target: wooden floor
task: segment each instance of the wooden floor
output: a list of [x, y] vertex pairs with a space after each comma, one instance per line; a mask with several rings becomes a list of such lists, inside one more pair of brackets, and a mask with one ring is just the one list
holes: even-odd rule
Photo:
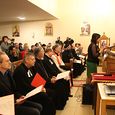
[[[83, 105], [81, 104], [82, 98], [82, 87], [72, 87], [71, 91], [73, 95], [73, 97], [70, 97], [68, 101], [67, 102], [66, 106], [65, 106], [64, 110], [57, 110], [56, 115], [94, 115], [94, 112], [91, 105]], [[86, 70], [82, 75], [75, 79], [76, 80], [85, 80], [86, 78]], [[115, 115], [115, 110], [112, 110], [108, 109], [107, 111], [107, 115]], [[98, 69], [98, 72], [102, 71], [101, 70], [100, 66]], [[77, 82], [73, 83], [76, 84], [76, 83]]]

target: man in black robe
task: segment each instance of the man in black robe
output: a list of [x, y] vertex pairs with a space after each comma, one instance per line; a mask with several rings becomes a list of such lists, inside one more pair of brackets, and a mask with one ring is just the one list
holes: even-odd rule
[[67, 100], [68, 100], [68, 92], [67, 88], [68, 88], [66, 84], [66, 80], [62, 79], [63, 80], [58, 80], [57, 82], [56, 78], [57, 74], [61, 72], [59, 71], [61, 70], [57, 69], [56, 65], [54, 65], [54, 69], [56, 70], [52, 71], [52, 67], [50, 68], [49, 66], [50, 71], [49, 69], [48, 71], [44, 65], [49, 65], [47, 64], [51, 62], [52, 63], [54, 64], [54, 62], [50, 60], [50, 62], [48, 60], [48, 63], [44, 61], [44, 52], [43, 48], [39, 47], [38, 49], [35, 49], [35, 54], [36, 60], [35, 67], [40, 75], [46, 80], [46, 86], [45, 84], [46, 89], [50, 89], [48, 90], [47, 91], [47, 92], [50, 96], [51, 92], [50, 91], [52, 90], [56, 96], [53, 98], [56, 106], [56, 109], [63, 109], [65, 105]]
[[[73, 60], [73, 65], [70, 67], [73, 68], [73, 77], [77, 77], [77, 76], [81, 75], [81, 74], [84, 70], [84, 65], [82, 65], [82, 63], [81, 59], [79, 59], [81, 58], [77, 56], [79, 55], [76, 54], [74, 47], [73, 49], [71, 44], [65, 44], [64, 49], [64, 51], [62, 53], [62, 59], [64, 63], [71, 63], [71, 60]], [[81, 61], [81, 63], [76, 63], [75, 60], [80, 60]]]
[[9, 69], [11, 68], [11, 63], [8, 56], [3, 52], [0, 52], [0, 96], [4, 96], [14, 94], [15, 102], [15, 115], [40, 115], [40, 111], [42, 110], [42, 106], [40, 104], [32, 102], [25, 100], [24, 101], [24, 96], [21, 95], [23, 94], [20, 94], [16, 88], [16, 85], [14, 80]]
[[[32, 86], [31, 83], [36, 73], [36, 71], [37, 70], [33, 69], [33, 67], [35, 63], [35, 58], [34, 54], [30, 53], [27, 53], [25, 57], [22, 64], [15, 69], [14, 74], [13, 76], [16, 82], [18, 90], [23, 94], [25, 95], [26, 94], [30, 91], [34, 89], [35, 87]], [[40, 103], [43, 107], [43, 111], [40, 113], [43, 115], [55, 115], [55, 113], [56, 111], [53, 103], [45, 92], [41, 92], [29, 98], [29, 100]]]
[[[42, 61], [45, 68], [49, 76], [56, 76], [60, 73], [62, 72], [57, 68], [57, 67], [53, 60], [51, 58], [53, 54], [53, 50], [49, 48], [48, 47], [45, 51], [45, 53], [43, 61]], [[68, 95], [69, 96], [73, 96], [71, 95], [70, 94], [70, 85], [69, 80], [60, 79], [60, 80], [56, 82], [62, 82], [65, 88]]]

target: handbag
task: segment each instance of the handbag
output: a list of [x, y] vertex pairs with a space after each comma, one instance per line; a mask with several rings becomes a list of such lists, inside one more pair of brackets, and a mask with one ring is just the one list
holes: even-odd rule
[[94, 89], [92, 84], [83, 84], [82, 97], [82, 104], [91, 105], [93, 105], [93, 89]]

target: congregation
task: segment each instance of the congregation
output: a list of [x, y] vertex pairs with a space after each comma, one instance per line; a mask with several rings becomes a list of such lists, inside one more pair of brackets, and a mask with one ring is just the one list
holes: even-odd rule
[[[85, 70], [86, 57], [82, 52], [82, 48], [78, 42], [74, 47], [74, 40], [68, 37], [67, 38], [63, 43], [60, 39], [61, 38], [58, 38], [53, 46], [51, 43], [45, 44], [40, 43], [42, 42], [36, 43], [30, 47], [32, 48], [30, 50], [29, 47], [28, 43], [23, 44], [21, 43], [15, 43], [15, 40], [10, 40], [7, 36], [3, 36], [2, 39], [1, 43], [0, 60], [1, 61], [0, 66], [0, 72], [1, 78], [3, 78], [4, 79], [0, 81], [0, 90], [3, 90], [0, 92], [0, 96], [3, 96], [14, 93], [15, 97], [16, 104], [15, 107], [16, 111], [16, 115], [22, 114], [20, 115], [26, 114], [31, 115], [31, 111], [37, 115], [49, 115], [54, 115], [56, 114], [56, 110], [63, 110], [69, 97], [72, 97], [70, 88], [72, 85], [72, 80], [69, 79], [77, 77]], [[25, 95], [36, 87], [31, 86], [32, 79], [33, 80], [36, 73], [40, 73], [39, 74], [46, 82], [43, 91], [33, 96], [26, 100], [23, 100]], [[65, 71], [70, 71], [69, 76], [68, 78], [60, 79], [61, 80], [56, 80], [57, 75]], [[21, 64], [20, 64], [16, 67], [14, 67], [12, 71], [13, 62], [14, 63], [21, 60]], [[4, 83], [5, 80], [5, 85]]]

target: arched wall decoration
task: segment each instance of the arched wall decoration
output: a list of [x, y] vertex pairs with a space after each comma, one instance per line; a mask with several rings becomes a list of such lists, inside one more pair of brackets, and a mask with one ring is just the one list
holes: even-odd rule
[[105, 35], [105, 31], [102, 36], [98, 39], [98, 42], [100, 50], [104, 50], [103, 49], [110, 46], [110, 38], [109, 38]]
[[46, 23], [45, 28], [45, 35], [53, 35], [53, 27], [52, 23], [48, 23], [50, 22]]
[[19, 25], [14, 25], [12, 28], [12, 37], [20, 37], [20, 30]]

